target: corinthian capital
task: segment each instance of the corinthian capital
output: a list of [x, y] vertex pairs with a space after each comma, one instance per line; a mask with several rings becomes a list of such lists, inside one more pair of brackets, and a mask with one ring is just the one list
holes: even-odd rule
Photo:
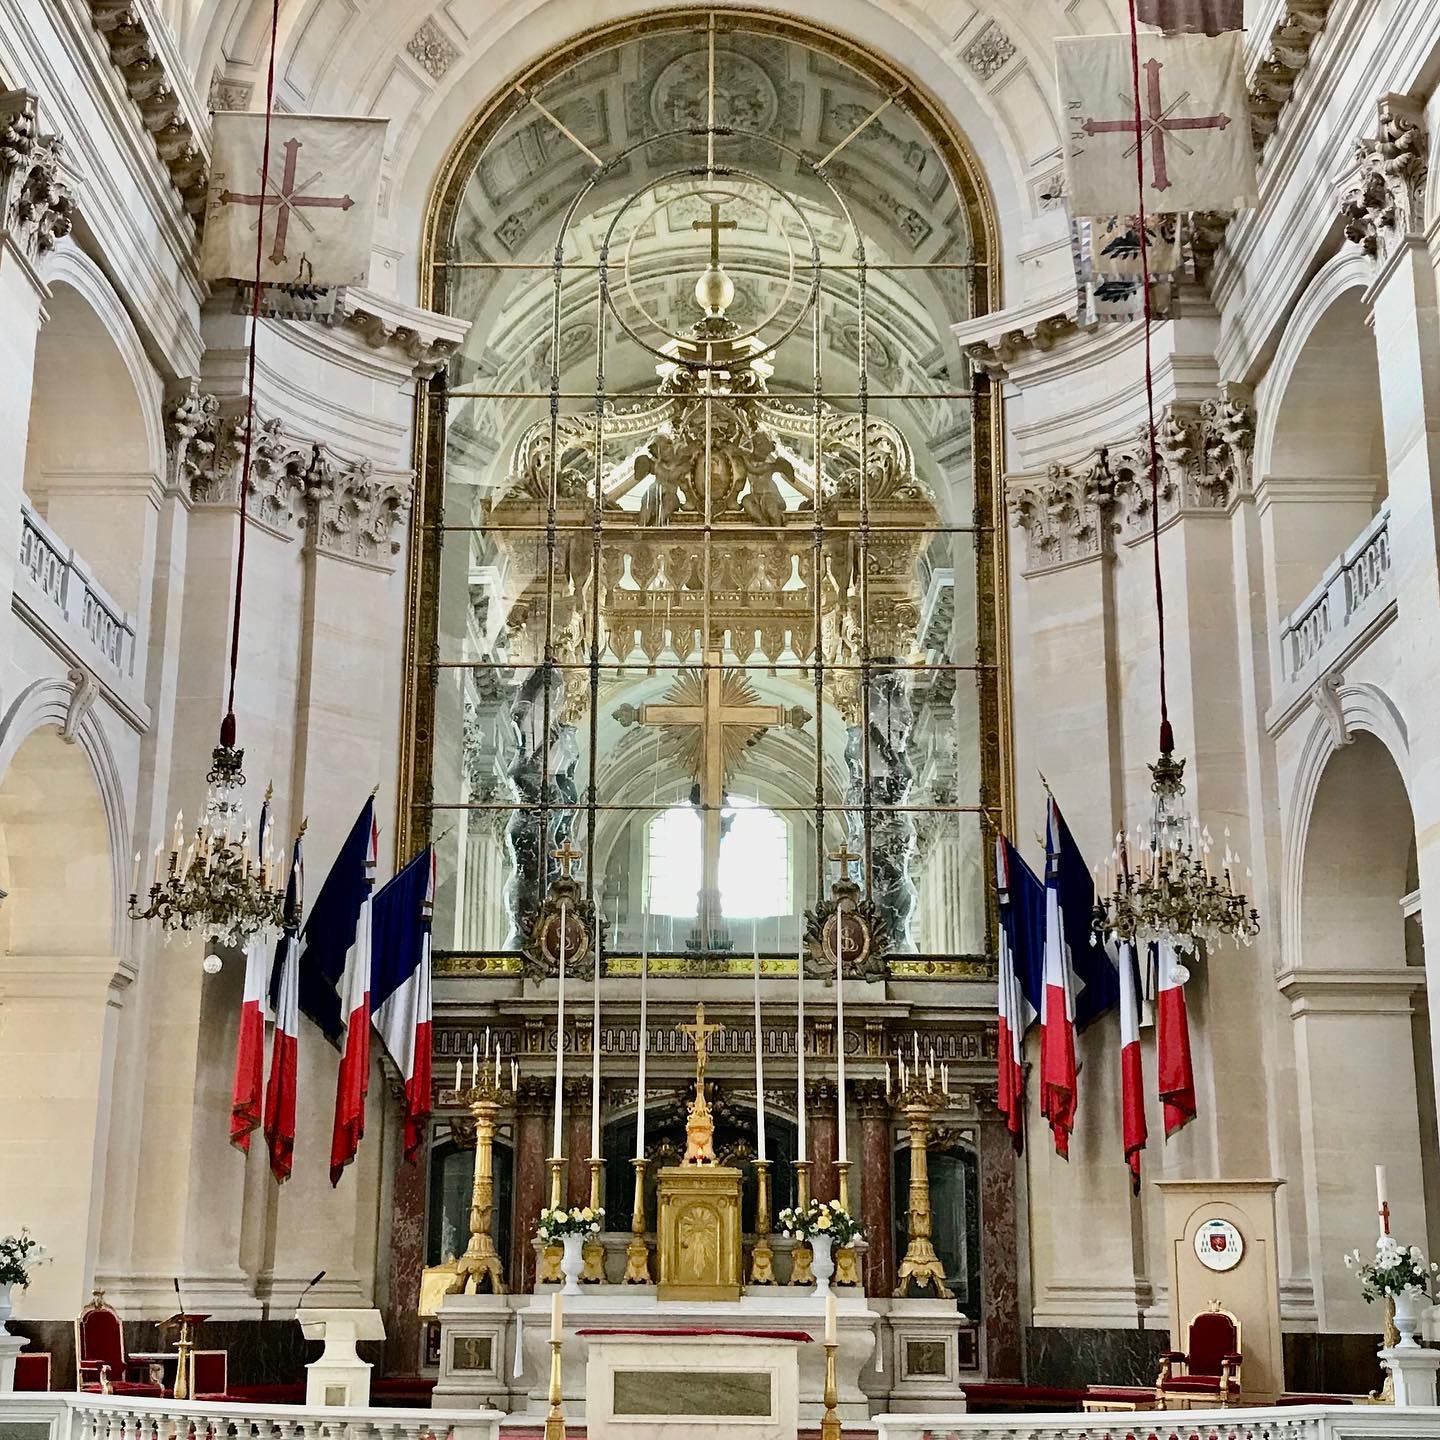
[[404, 522], [410, 510], [411, 487], [399, 478], [376, 476], [369, 460], [342, 460], [322, 453], [306, 475], [305, 502], [305, 524], [311, 545], [328, 553], [349, 559], [388, 567], [400, 550]]
[[71, 231], [75, 203], [61, 174], [64, 144], [58, 137], [39, 134], [36, 95], [24, 90], [0, 91], [0, 235], [7, 235], [32, 263]]
[[1361, 246], [1371, 255], [1383, 259], [1398, 239], [1422, 232], [1428, 171], [1428, 136], [1424, 124], [1422, 102], [1407, 96], [1387, 94], [1378, 102], [1378, 135], [1357, 142], [1354, 153], [1354, 168], [1344, 183], [1341, 206], [1346, 238]]

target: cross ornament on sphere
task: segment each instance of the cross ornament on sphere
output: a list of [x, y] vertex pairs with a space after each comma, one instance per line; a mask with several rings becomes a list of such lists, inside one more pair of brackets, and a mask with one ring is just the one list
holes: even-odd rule
[[325, 196], [306, 193], [325, 176], [320, 169], [303, 181], [298, 180], [298, 161], [302, 143], [295, 137], [282, 143], [283, 161], [279, 180], [260, 171], [265, 187], [263, 192], [244, 193], [227, 190], [221, 191], [220, 204], [247, 205], [257, 207], [257, 217], [252, 229], [259, 227], [263, 214], [275, 215], [275, 229], [272, 249], [269, 258], [271, 264], [278, 265], [286, 262], [290, 221], [292, 216], [312, 235], [315, 228], [303, 212], [308, 208], [324, 208], [348, 211], [356, 203], [350, 195]]

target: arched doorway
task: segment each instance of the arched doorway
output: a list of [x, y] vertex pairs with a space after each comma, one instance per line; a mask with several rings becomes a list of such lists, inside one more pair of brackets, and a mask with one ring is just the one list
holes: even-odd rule
[[1298, 963], [1284, 980], [1294, 1020], [1312, 1276], [1321, 1331], [1374, 1331], [1375, 1319], [1342, 1259], [1349, 1250], [1371, 1251], [1378, 1228], [1371, 1180], [1374, 1165], [1387, 1167], [1393, 1229], [1408, 1242], [1432, 1247], [1440, 1206], [1434, 1186], [1437, 1152], [1422, 947], [1418, 930], [1414, 822], [1404, 782], [1390, 751], [1375, 735], [1360, 730], [1325, 760], [1305, 825], [1301, 866]]

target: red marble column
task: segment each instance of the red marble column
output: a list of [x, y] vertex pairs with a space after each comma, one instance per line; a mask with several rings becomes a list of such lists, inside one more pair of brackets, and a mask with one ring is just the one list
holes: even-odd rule
[[808, 1115], [807, 1121], [809, 1158], [812, 1162], [811, 1191], [813, 1198], [827, 1202], [838, 1197], [838, 1187], [834, 1163], [837, 1157], [838, 1120], [836, 1102], [836, 1088], [833, 1081], [826, 1079], [812, 1082], [807, 1087]]
[[414, 1164], [399, 1160], [393, 1186], [388, 1288], [385, 1315], [385, 1369], [388, 1374], [407, 1375], [418, 1373], [421, 1367], [421, 1322], [417, 1313], [422, 1271], [426, 1262], [426, 1238], [425, 1227], [428, 1193], [430, 1153], [429, 1146]]
[[867, 1246], [864, 1262], [865, 1292], [871, 1296], [890, 1296], [894, 1289], [893, 1126], [891, 1107], [882, 1081], [861, 1081], [853, 1086], [861, 1121], [860, 1154], [861, 1185], [860, 1189], [861, 1215]]
[[552, 1086], [549, 1081], [530, 1076], [521, 1080], [516, 1106], [515, 1144], [513, 1177], [512, 1250], [507, 1279], [512, 1291], [529, 1292], [534, 1288], [535, 1258], [532, 1241], [539, 1212], [549, 1201], [546, 1161], [549, 1141]]
[[986, 1351], [987, 1379], [1021, 1378], [1022, 1356], [1016, 1199], [1016, 1171], [1018, 1159], [1002, 1116], [991, 1100], [980, 1099], [979, 1160], [982, 1302]]
[[565, 1188], [567, 1206], [588, 1206], [590, 1190], [588, 1161], [591, 1145], [591, 1082], [588, 1078], [569, 1080], [565, 1083], [565, 1140], [567, 1161]]

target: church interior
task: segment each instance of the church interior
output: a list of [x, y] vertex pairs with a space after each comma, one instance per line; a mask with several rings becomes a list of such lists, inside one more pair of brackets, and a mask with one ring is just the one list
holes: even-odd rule
[[1440, 9], [1408, 0], [609, 0], [0, 0], [0, 580], [13, 594], [0, 626], [0, 1433], [23, 1440], [338, 1436], [449, 1440], [882, 1437], [1230, 1436], [1440, 1436], [1440, 1071], [1425, 933], [1440, 889], [1440, 395]]

